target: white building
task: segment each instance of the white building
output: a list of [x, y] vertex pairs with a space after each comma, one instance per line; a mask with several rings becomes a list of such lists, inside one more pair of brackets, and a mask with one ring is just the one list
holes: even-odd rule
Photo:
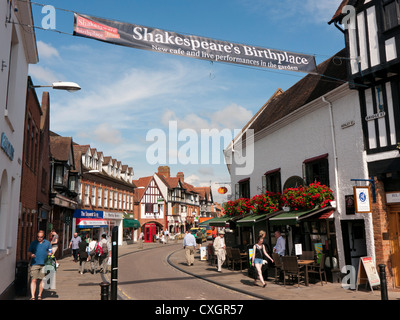
[[0, 114], [1, 149], [0, 154], [0, 269], [2, 273], [0, 280], [0, 298], [9, 296], [12, 292], [12, 285], [15, 278], [17, 231], [19, 208], [21, 169], [24, 124], [24, 116], [26, 100], [28, 68], [29, 64], [34, 64], [38, 62], [38, 56], [34, 29], [28, 26], [33, 24], [30, 1], [17, 2], [8, 0], [0, 2]]
[[[329, 186], [333, 191], [336, 202], [336, 209], [323, 226], [316, 216], [314, 222], [310, 216], [308, 224], [300, 224], [301, 219], [290, 224], [276, 216], [268, 220], [271, 234], [276, 228], [285, 233], [287, 240], [287, 250], [292, 253], [294, 243], [302, 242], [304, 250], [313, 250], [313, 243], [320, 242], [338, 260], [340, 268], [347, 264], [345, 256], [350, 255], [351, 264], [357, 267], [360, 256], [375, 256], [373, 229], [371, 214], [354, 214], [349, 202], [353, 194], [354, 179], [368, 179], [368, 173], [365, 153], [358, 95], [357, 91], [351, 90], [346, 82], [346, 62], [337, 58], [332, 58], [318, 65], [317, 72], [325, 76], [308, 75], [284, 92], [278, 91], [273, 96], [243, 129], [242, 133], [224, 151], [227, 163], [234, 162], [227, 167], [230, 172], [233, 193], [232, 198], [246, 197], [250, 198], [265, 191], [281, 192], [286, 188], [318, 181]], [[234, 161], [242, 146], [247, 161], [254, 160], [254, 168], [251, 173], [244, 175], [237, 175], [239, 166]], [[341, 51], [335, 56], [343, 57], [345, 51]], [[249, 155], [253, 147], [255, 156]], [[255, 145], [250, 145], [252, 138]], [[274, 244], [273, 235], [270, 240]]]

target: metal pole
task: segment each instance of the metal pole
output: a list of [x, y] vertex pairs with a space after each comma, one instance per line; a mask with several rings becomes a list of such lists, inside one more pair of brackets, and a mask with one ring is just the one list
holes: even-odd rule
[[380, 275], [381, 287], [381, 300], [390, 300], [388, 299], [387, 284], [386, 278], [385, 265], [383, 264], [379, 264]]
[[111, 299], [109, 300], [117, 300], [117, 296], [118, 274], [118, 228], [116, 225], [112, 230], [112, 251], [111, 272]]

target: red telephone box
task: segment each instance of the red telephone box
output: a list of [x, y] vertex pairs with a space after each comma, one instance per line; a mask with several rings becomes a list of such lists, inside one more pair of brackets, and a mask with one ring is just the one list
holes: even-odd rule
[[156, 225], [152, 223], [148, 224], [145, 224], [145, 230], [144, 234], [145, 242], [153, 242], [153, 236], [156, 235]]

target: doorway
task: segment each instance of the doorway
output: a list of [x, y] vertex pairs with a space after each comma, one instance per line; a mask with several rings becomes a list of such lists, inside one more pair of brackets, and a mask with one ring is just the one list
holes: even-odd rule
[[391, 255], [392, 269], [394, 280], [394, 284], [396, 287], [400, 287], [400, 241], [399, 237], [400, 233], [400, 204], [395, 206], [388, 206], [389, 222], [390, 245], [391, 249]]
[[346, 265], [352, 265], [357, 271], [359, 264], [360, 258], [367, 256], [367, 250], [365, 234], [365, 227], [364, 220], [342, 220], [341, 223], [343, 240], [345, 260]]

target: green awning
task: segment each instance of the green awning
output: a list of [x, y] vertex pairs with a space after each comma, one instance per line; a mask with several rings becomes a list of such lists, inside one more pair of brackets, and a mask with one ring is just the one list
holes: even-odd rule
[[126, 228], [140, 228], [140, 222], [138, 220], [134, 219], [124, 219], [123, 222], [123, 227]]
[[246, 217], [250, 215], [251, 214], [245, 214], [247, 215], [236, 216], [230, 217], [232, 216], [217, 217], [211, 220], [210, 220], [209, 224], [210, 226], [225, 227], [226, 224], [230, 222], [237, 222], [237, 221]]
[[232, 218], [233, 217], [225, 216], [223, 217], [217, 217], [213, 219], [211, 220], [213, 221], [209, 221], [209, 224], [210, 226], [225, 227], [225, 226]]
[[250, 227], [256, 224], [256, 223], [264, 221], [272, 217], [279, 215], [282, 211], [277, 211], [277, 212], [266, 214], [252, 214], [241, 219], [237, 221], [236, 222], [238, 227]]
[[213, 219], [209, 219], [200, 223], [199, 222], [199, 226], [203, 226], [205, 227], [210, 225], [209, 223], [213, 221], [215, 221], [213, 220], [218, 218], [211, 218]]
[[310, 210], [294, 211], [289, 211], [283, 212], [276, 216], [269, 219], [271, 225], [294, 225], [298, 223], [304, 218], [308, 218], [319, 213], [332, 211], [332, 213], [334, 209], [331, 207], [327, 207], [323, 208], [315, 208]]
[[314, 210], [308, 210], [306, 211], [292, 211], [284, 212], [270, 219], [270, 224], [273, 225], [294, 225], [298, 223], [298, 221], [299, 217], [300, 217], [313, 211]]

